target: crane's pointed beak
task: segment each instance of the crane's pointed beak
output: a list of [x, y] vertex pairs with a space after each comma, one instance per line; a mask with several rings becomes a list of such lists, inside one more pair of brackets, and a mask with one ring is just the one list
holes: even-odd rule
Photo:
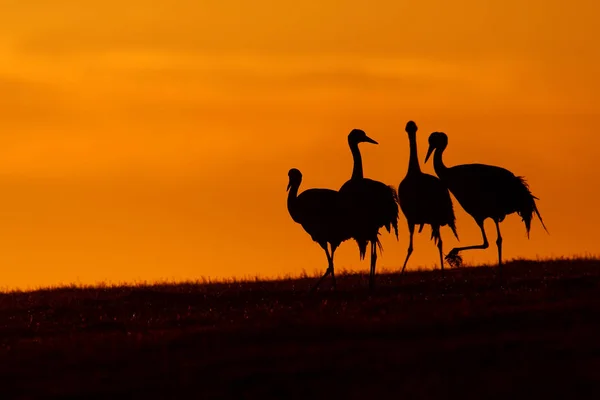
[[435, 148], [433, 146], [429, 146], [425, 159], [424, 163], [425, 162], [426, 163], [430, 157], [433, 152]]
[[290, 190], [291, 186], [291, 182], [289, 182], [286, 189], [286, 192]]
[[380, 144], [376, 141], [372, 139], [367, 136], [366, 135], [364, 141], [370, 143], [379, 145], [377, 144]]

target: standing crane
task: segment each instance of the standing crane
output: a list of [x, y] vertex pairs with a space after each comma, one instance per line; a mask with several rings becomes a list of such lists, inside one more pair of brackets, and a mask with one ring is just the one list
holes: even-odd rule
[[489, 245], [484, 228], [485, 219], [490, 218], [494, 221], [497, 233], [498, 265], [501, 273], [502, 259], [502, 240], [499, 224], [508, 215], [516, 212], [522, 219], [525, 224], [528, 239], [530, 234], [531, 220], [535, 212], [543, 227], [547, 231], [535, 202], [537, 198], [532, 194], [524, 177], [517, 176], [504, 168], [482, 164], [467, 164], [450, 167], [445, 166], [442, 157], [448, 143], [448, 136], [442, 132], [433, 132], [429, 137], [429, 148], [424, 162], [435, 152], [433, 159], [435, 172], [446, 185], [466, 212], [471, 215], [479, 227], [483, 238], [483, 244], [453, 248], [445, 258], [450, 262], [456, 264], [460, 264], [462, 260], [459, 254], [462, 250], [477, 249], [487, 249]]
[[380, 228], [384, 226], [389, 233], [392, 227], [398, 240], [398, 197], [395, 189], [381, 182], [364, 178], [361, 154], [358, 145], [363, 142], [378, 144], [375, 140], [368, 137], [365, 132], [359, 129], [353, 129], [348, 136], [348, 142], [353, 158], [354, 165], [351, 179], [342, 185], [339, 191], [344, 206], [345, 212], [350, 221], [352, 236], [357, 242], [361, 260], [365, 257], [368, 244], [371, 244], [369, 287], [373, 291], [377, 256], [377, 247], [382, 251], [382, 246], [378, 238]]
[[413, 251], [413, 238], [415, 225], [420, 225], [419, 234], [426, 223], [432, 227], [431, 238], [438, 247], [440, 259], [441, 271], [444, 272], [443, 245], [439, 227], [447, 225], [451, 228], [456, 238], [458, 238], [452, 201], [448, 190], [441, 180], [431, 175], [421, 172], [418, 156], [416, 136], [417, 126], [413, 121], [408, 121], [405, 129], [408, 135], [410, 150], [409, 162], [407, 174], [400, 184], [398, 190], [399, 203], [402, 211], [407, 220], [410, 237], [407, 255], [403, 265], [401, 273], [405, 270], [408, 261]]
[[[334, 290], [336, 283], [334, 269], [334, 255], [336, 250], [342, 242], [352, 237], [348, 228], [348, 221], [343, 214], [343, 209], [340, 205], [340, 195], [336, 190], [315, 188], [306, 190], [298, 196], [298, 192], [302, 179], [302, 174], [298, 169], [293, 168], [288, 171], [289, 182], [287, 188], [288, 193], [287, 204], [288, 211], [293, 220], [301, 225], [314, 241], [318, 243], [325, 252], [328, 260], [328, 267], [325, 273], [311, 290], [315, 290], [330, 273]], [[328, 248], [328, 244], [331, 248], [331, 253]]]

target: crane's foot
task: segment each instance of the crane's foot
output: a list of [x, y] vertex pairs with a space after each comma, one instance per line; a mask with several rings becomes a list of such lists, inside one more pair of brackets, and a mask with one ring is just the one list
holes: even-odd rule
[[458, 251], [455, 251], [455, 249], [452, 249], [445, 257], [446, 260], [451, 267], [456, 268], [461, 266], [463, 261], [463, 260]]

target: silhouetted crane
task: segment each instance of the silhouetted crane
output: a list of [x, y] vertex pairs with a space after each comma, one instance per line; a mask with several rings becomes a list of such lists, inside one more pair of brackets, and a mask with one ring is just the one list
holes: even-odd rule
[[415, 225], [420, 225], [419, 232], [421, 232], [425, 224], [429, 224], [432, 229], [431, 237], [438, 248], [442, 274], [444, 270], [443, 245], [440, 230], [441, 226], [449, 225], [458, 240], [455, 222], [455, 218], [452, 201], [447, 188], [437, 177], [421, 172], [418, 156], [416, 136], [417, 126], [413, 121], [409, 121], [405, 129], [408, 134], [410, 150], [409, 162], [407, 174], [400, 184], [398, 191], [399, 202], [403, 213], [407, 220], [410, 237], [407, 255], [403, 265], [401, 273], [405, 270], [408, 261], [413, 251], [413, 238]]
[[358, 144], [364, 142], [379, 144], [374, 140], [368, 137], [365, 132], [359, 129], [353, 129], [348, 136], [348, 142], [353, 158], [354, 164], [351, 179], [340, 188], [339, 192], [351, 225], [352, 238], [357, 241], [361, 260], [365, 258], [367, 244], [371, 243], [371, 252], [369, 286], [372, 291], [374, 283], [377, 255], [377, 246], [382, 252], [382, 246], [378, 238], [380, 228], [385, 227], [390, 233], [392, 226], [398, 239], [398, 218], [399, 214], [397, 193], [394, 188], [378, 181], [364, 178], [362, 160]]
[[[288, 171], [289, 182], [287, 188], [288, 192], [287, 207], [290, 215], [295, 222], [300, 223], [309, 236], [323, 248], [327, 256], [328, 268], [325, 273], [311, 290], [315, 290], [327, 276], [331, 273], [333, 288], [336, 286], [334, 267], [334, 254], [338, 246], [344, 241], [352, 237], [348, 227], [348, 220], [343, 214], [343, 209], [340, 204], [340, 195], [336, 190], [315, 188], [306, 190], [298, 196], [298, 192], [302, 179], [302, 173], [297, 169], [293, 168]], [[331, 247], [331, 254], [328, 248], [328, 243]]]
[[442, 155], [448, 144], [448, 136], [442, 132], [433, 132], [429, 137], [429, 148], [425, 159], [426, 163], [434, 150], [434, 168], [437, 175], [446, 185], [467, 213], [471, 215], [481, 230], [484, 244], [454, 248], [445, 258], [450, 262], [460, 265], [461, 259], [458, 252], [465, 250], [474, 249], [485, 249], [489, 247], [484, 228], [484, 219], [491, 218], [496, 226], [499, 267], [501, 273], [502, 257], [502, 240], [499, 224], [508, 215], [516, 212], [524, 221], [528, 239], [530, 230], [533, 213], [536, 214], [545, 230], [547, 230], [535, 203], [536, 197], [531, 193], [524, 177], [516, 176], [511, 172], [501, 167], [479, 164], [471, 164], [459, 165], [449, 168], [444, 165]]

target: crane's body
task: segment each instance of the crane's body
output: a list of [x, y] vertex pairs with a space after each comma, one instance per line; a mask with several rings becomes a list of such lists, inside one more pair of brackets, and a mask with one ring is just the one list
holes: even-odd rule
[[312, 289], [316, 289], [327, 275], [331, 274], [334, 288], [335, 287], [334, 258], [335, 251], [342, 242], [351, 238], [351, 234], [348, 225], [348, 219], [343, 212], [343, 208], [340, 203], [340, 194], [336, 190], [316, 188], [306, 190], [298, 195], [298, 191], [302, 178], [300, 171], [296, 169], [291, 169], [288, 174], [290, 179], [287, 203], [288, 212], [294, 221], [300, 224], [311, 237], [313, 241], [317, 242], [326, 253], [328, 262], [328, 267], [326, 272]]
[[406, 128], [409, 138], [410, 153], [409, 160], [409, 165], [406, 176], [399, 185], [398, 194], [401, 209], [407, 221], [409, 230], [409, 245], [401, 273], [405, 270], [408, 261], [413, 251], [413, 240], [415, 225], [420, 225], [419, 232], [423, 229], [423, 225], [430, 225], [432, 230], [431, 237], [439, 250], [441, 271], [444, 271], [443, 250], [443, 244], [440, 231], [440, 227], [448, 225], [458, 240], [455, 222], [455, 218], [452, 201], [448, 190], [441, 180], [436, 177], [422, 172], [419, 164], [416, 139], [417, 125], [412, 121], [408, 121]]
[[481, 245], [453, 248], [446, 258], [452, 262], [460, 262], [459, 252], [464, 250], [489, 248], [489, 244], [484, 229], [484, 221], [490, 217], [495, 223], [497, 232], [498, 266], [502, 266], [502, 238], [499, 225], [508, 214], [517, 213], [522, 219], [525, 224], [528, 238], [530, 233], [531, 221], [535, 212], [543, 227], [547, 231], [535, 201], [537, 197], [532, 194], [524, 178], [516, 175], [506, 169], [500, 167], [482, 164], [467, 164], [450, 167], [445, 167], [442, 156], [448, 142], [447, 135], [442, 132], [433, 132], [429, 139], [430, 146], [426, 158], [426, 162], [434, 151], [434, 168], [437, 175], [449, 189], [466, 212], [471, 215], [481, 230], [483, 241]]
[[381, 182], [363, 177], [362, 159], [358, 147], [358, 143], [365, 142], [377, 144], [374, 140], [368, 138], [362, 130], [355, 129], [348, 135], [348, 141], [353, 157], [354, 165], [351, 179], [342, 185], [339, 191], [345, 212], [349, 219], [351, 227], [352, 237], [357, 242], [361, 259], [365, 258], [367, 246], [371, 245], [370, 269], [369, 286], [373, 290], [377, 256], [377, 248], [382, 249], [379, 239], [379, 229], [384, 226], [389, 233], [393, 228], [397, 239], [398, 235], [398, 204], [397, 193], [395, 189]]

